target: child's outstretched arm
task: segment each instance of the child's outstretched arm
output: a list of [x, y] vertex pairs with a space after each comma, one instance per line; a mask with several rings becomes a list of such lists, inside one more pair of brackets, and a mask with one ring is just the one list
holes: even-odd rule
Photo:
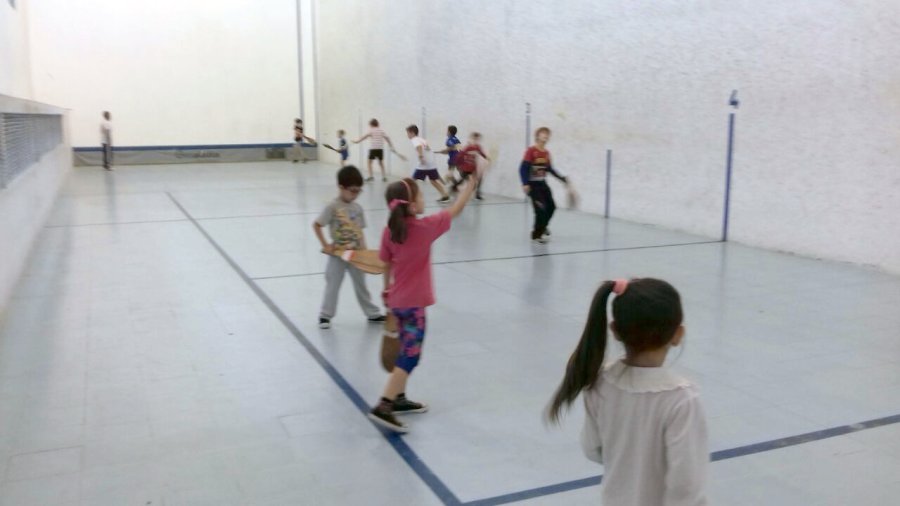
[[453, 204], [448, 210], [452, 218], [456, 218], [462, 211], [474, 193], [477, 186], [477, 177], [474, 177], [469, 179], [469, 180]]
[[556, 171], [552, 166], [548, 164], [546, 170], [551, 174], [557, 179], [567, 184], [568, 184], [568, 180], [567, 177], [563, 176]]
[[358, 139], [351, 141], [355, 144], [359, 143], [366, 139], [370, 137], [371, 133], [367, 133]]

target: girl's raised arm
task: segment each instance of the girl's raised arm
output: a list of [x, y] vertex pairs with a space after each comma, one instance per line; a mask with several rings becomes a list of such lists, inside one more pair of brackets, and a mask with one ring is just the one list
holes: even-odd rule
[[468, 181], [454, 203], [448, 210], [452, 218], [456, 218], [462, 211], [475, 191], [477, 184], [477, 179], [473, 177], [468, 180]]

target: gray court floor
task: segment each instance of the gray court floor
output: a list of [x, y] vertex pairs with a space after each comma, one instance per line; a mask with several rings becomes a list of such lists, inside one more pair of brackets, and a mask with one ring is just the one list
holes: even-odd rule
[[[123, 505], [458, 504], [462, 503], [599, 504], [598, 478], [603, 469], [582, 458], [577, 436], [583, 414], [577, 406], [561, 427], [547, 427], [540, 416], [579, 334], [593, 289], [605, 278], [654, 275], [671, 281], [684, 296], [688, 337], [684, 351], [671, 358], [673, 366], [699, 382], [708, 414], [714, 455], [710, 487], [714, 505], [896, 505], [900, 484], [900, 278], [864, 268], [797, 257], [565, 210], [554, 218], [552, 244], [534, 247], [526, 238], [532, 211], [521, 201], [493, 197], [468, 209], [433, 249], [438, 305], [429, 310], [429, 329], [421, 368], [414, 374], [408, 394], [431, 404], [430, 413], [409, 419], [413, 432], [402, 438], [383, 434], [368, 422], [359, 408], [377, 399], [385, 378], [377, 359], [381, 330], [367, 323], [346, 282], [332, 330], [316, 328], [324, 262], [310, 224], [321, 207], [335, 195], [333, 165], [270, 163], [130, 167], [110, 173], [90, 168], [77, 168], [65, 186], [0, 327], [0, 505]], [[367, 186], [360, 203], [367, 209], [369, 243], [376, 244], [385, 219], [382, 182]], [[378, 294], [381, 278], [369, 277], [370, 290]]]

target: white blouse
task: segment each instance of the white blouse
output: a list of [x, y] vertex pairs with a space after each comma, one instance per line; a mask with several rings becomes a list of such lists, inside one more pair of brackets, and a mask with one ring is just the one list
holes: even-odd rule
[[586, 418], [581, 437], [584, 453], [588, 458], [604, 465], [603, 481], [603, 506], [707, 506], [706, 483], [709, 458], [706, 420], [696, 387], [689, 381], [664, 368], [629, 367], [620, 360], [604, 368], [601, 378], [593, 389], [584, 392]]

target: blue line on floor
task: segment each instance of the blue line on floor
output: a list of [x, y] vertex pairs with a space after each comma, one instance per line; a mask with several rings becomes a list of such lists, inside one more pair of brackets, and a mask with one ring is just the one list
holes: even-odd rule
[[[609, 252], [649, 249], [674, 247], [709, 244], [720, 244], [722, 241], [716, 240], [714, 241], [703, 241], [683, 243], [626, 247], [586, 250], [541, 253], [526, 255], [458, 260], [440, 261], [432, 262], [432, 265], [442, 265], [466, 263], [473, 263], [504, 260], [512, 260], [553, 256]], [[326, 274], [322, 271], [305, 273], [255, 277], [254, 280], [263, 280], [301, 277]]]
[[[243, 270], [173, 196], [167, 192], [168, 196], [187, 218], [257, 296], [305, 349], [340, 389], [365, 416], [371, 408], [358, 392], [328, 360], [303, 334], [289, 318], [255, 282]], [[444, 504], [453, 506], [460, 505], [461, 501], [455, 495], [399, 435], [385, 432], [379, 429], [396, 452]]]
[[[716, 462], [808, 443], [893, 424], [900, 423], [900, 414], [870, 420], [811, 432], [714, 452], [710, 456], [712, 462]], [[506, 504], [584, 488], [599, 485], [602, 479], [601, 475], [505, 494], [488, 498], [466, 502], [461, 506], [490, 506]]]

